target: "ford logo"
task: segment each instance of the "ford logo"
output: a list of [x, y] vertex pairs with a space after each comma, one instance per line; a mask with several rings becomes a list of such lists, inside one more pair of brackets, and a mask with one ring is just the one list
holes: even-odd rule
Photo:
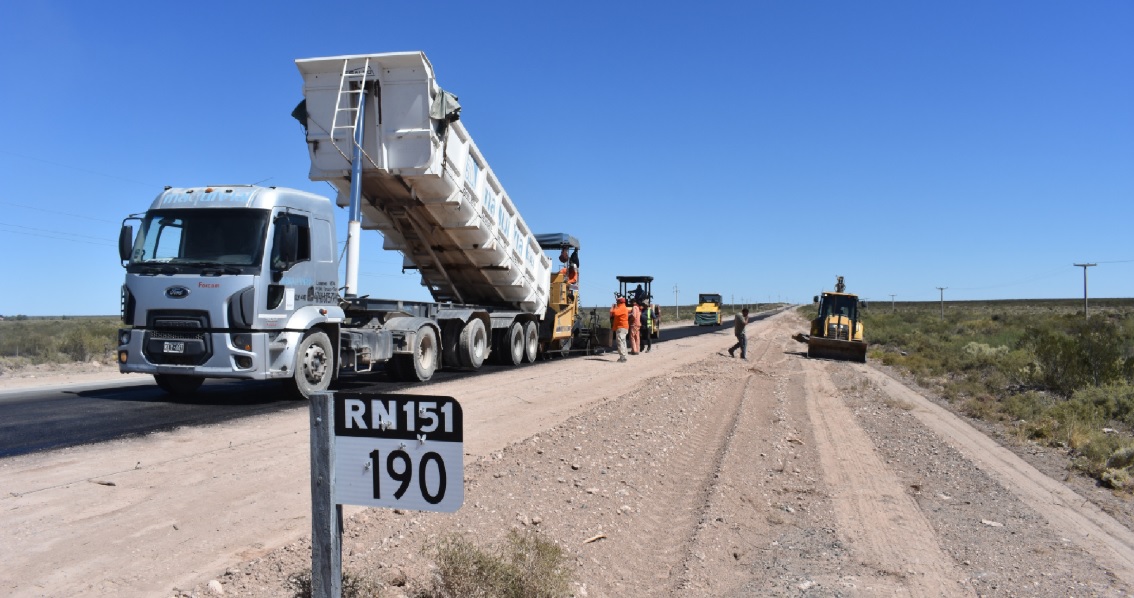
[[181, 286], [172, 286], [165, 289], [165, 294], [168, 298], [175, 299], [179, 299], [187, 297], [190, 292], [188, 288]]

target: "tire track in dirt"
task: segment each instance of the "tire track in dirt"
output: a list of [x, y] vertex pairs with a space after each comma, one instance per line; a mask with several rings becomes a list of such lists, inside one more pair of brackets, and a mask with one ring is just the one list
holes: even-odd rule
[[[657, 586], [639, 585], [633, 589], [641, 595], [673, 595], [681, 586], [698, 530], [703, 523], [705, 506], [711, 493], [722, 456], [733, 433], [737, 416], [744, 394], [745, 380], [738, 380], [715, 393], [717, 398], [725, 397], [727, 401], [698, 404], [698, 412], [686, 419], [693, 425], [674, 447], [664, 465], [664, 470], [684, 474], [696, 472], [697, 477], [670, 479], [645, 501], [637, 515], [640, 520], [634, 527], [640, 535], [639, 542], [642, 547], [653, 552], [660, 572]], [[614, 569], [619, 575], [629, 579], [640, 575], [640, 571], [617, 563]]]
[[[664, 443], [648, 449], [653, 455], [665, 457], [643, 464], [645, 469], [666, 472], [646, 488], [641, 488], [638, 500], [628, 502], [638, 506], [629, 523], [614, 532], [635, 537], [634, 547], [609, 554], [606, 545], [592, 555], [610, 571], [609, 578], [634, 581], [629, 595], [653, 596], [670, 595], [707, 595], [689, 588], [689, 571], [706, 558], [699, 541], [702, 531], [714, 521], [709, 511], [712, 497], [718, 490], [722, 461], [729, 452], [746, 398], [750, 396], [749, 386], [759, 372], [748, 366], [769, 350], [766, 344], [750, 346], [749, 360], [730, 359], [723, 350], [706, 360], [690, 364], [658, 381], [662, 388], [675, 389], [674, 380], [684, 378], [692, 382], [693, 394], [684, 396], [680, 409], [688, 429], [656, 436]], [[619, 595], [628, 588], [616, 584], [600, 584], [590, 590], [600, 595]], [[650, 562], [655, 573], [643, 576], [642, 562]], [[631, 427], [649, 438], [654, 430]], [[637, 434], [632, 434], [635, 442], [642, 444]], [[635, 402], [630, 396], [622, 401]]]
[[[680, 595], [690, 588], [690, 572], [695, 561], [706, 558], [702, 551], [696, 549], [699, 539], [706, 527], [710, 525], [711, 518], [710, 511], [713, 496], [717, 491], [724, 460], [736, 435], [742, 409], [746, 398], [749, 394], [749, 386], [753, 378], [750, 373], [737, 387], [729, 389], [731, 396], [728, 405], [729, 416], [727, 421], [721, 421], [722, 427], [717, 429], [728, 430], [725, 434], [715, 439], [717, 446], [713, 454], [711, 468], [703, 470], [708, 474], [699, 489], [696, 506], [697, 520], [684, 546], [684, 557], [680, 567], [681, 572], [671, 590], [671, 595]], [[720, 409], [722, 414], [727, 409]]]
[[963, 596], [972, 594], [957, 585], [964, 577], [938, 543], [934, 530], [913, 499], [906, 494], [900, 481], [878, 456], [870, 440], [855, 420], [853, 414], [838, 396], [838, 391], [827, 370], [835, 364], [809, 360], [803, 362], [805, 392], [808, 411], [812, 422], [823, 474], [828, 483], [839, 532], [859, 560], [875, 572], [868, 583], [883, 592], [916, 596]]
[[960, 418], [883, 373], [868, 367], [859, 366], [859, 371], [893, 399], [913, 405], [912, 412], [920, 421], [973, 463], [978, 465], [1018, 498], [1045, 518], [1058, 534], [1070, 539], [1103, 563], [1107, 563], [1112, 573], [1126, 585], [1134, 587], [1134, 533], [1109, 515], [1065, 485], [1049, 477]]
[[761, 327], [749, 341], [749, 363], [727, 361], [715, 374], [723, 377], [734, 374], [734, 367], [743, 368], [745, 382], [733, 426], [716, 464], [712, 486], [706, 494], [700, 522], [679, 582], [670, 595], [693, 596], [764, 595], [778, 584], [769, 580], [766, 571], [775, 568], [771, 546], [778, 546], [776, 528], [791, 523], [780, 514], [797, 511], [789, 505], [797, 494], [814, 495], [813, 478], [799, 471], [798, 450], [802, 443], [798, 414], [792, 414], [784, 390], [788, 377], [771, 373], [781, 369], [786, 357], [779, 346], [768, 342], [768, 327]]

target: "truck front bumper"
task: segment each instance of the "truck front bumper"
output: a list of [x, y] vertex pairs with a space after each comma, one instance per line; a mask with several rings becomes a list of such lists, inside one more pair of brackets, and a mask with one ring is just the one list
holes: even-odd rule
[[[261, 380], [291, 378], [295, 347], [302, 335], [298, 332], [273, 333], [242, 331], [202, 333], [203, 346], [209, 349], [193, 364], [179, 363], [179, 351], [186, 351], [186, 344], [176, 340], [155, 339], [155, 335], [143, 328], [119, 329], [117, 354], [120, 373], [128, 373], [185, 375], [204, 378], [227, 378]], [[242, 338], [245, 342], [238, 347], [236, 341]]]

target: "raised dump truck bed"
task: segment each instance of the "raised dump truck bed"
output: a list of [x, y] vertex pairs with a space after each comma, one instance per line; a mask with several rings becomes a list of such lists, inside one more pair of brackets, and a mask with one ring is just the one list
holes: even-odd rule
[[352, 142], [359, 98], [364, 98], [360, 218], [361, 228], [381, 231], [385, 249], [400, 251], [404, 267], [417, 269], [435, 301], [489, 305], [542, 315], [548, 304], [551, 263], [460, 120], [456, 98], [444, 92], [435, 81], [432, 65], [421, 51], [304, 59], [295, 61], [304, 79], [305, 119], [311, 164], [309, 178], [328, 182], [338, 190], [337, 205], [350, 206]]

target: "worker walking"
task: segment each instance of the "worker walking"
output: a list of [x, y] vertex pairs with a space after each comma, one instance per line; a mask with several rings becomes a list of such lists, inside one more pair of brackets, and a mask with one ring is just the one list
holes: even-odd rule
[[729, 357], [735, 357], [735, 353], [736, 349], [740, 349], [742, 359], [746, 359], [747, 341], [745, 330], [748, 320], [749, 309], [743, 308], [741, 312], [735, 315], [734, 326], [734, 333], [738, 342], [728, 349]]
[[652, 347], [651, 333], [653, 322], [653, 309], [647, 300], [641, 308], [642, 332], [640, 338], [640, 344], [644, 348], [644, 352], [649, 352]]
[[626, 307], [626, 299], [620, 296], [610, 310], [611, 326], [614, 336], [619, 357], [618, 362], [626, 362], [626, 344], [628, 329], [628, 311]]

